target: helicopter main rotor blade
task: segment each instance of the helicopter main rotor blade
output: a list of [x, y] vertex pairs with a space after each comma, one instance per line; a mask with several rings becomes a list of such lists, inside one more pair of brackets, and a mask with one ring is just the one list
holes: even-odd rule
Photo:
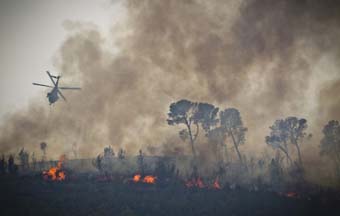
[[65, 100], [63, 101], [67, 101], [63, 94], [62, 94], [60, 90], [58, 90], [58, 94]]
[[34, 85], [46, 87], [51, 88], [55, 88], [52, 86], [46, 85], [38, 83], [31, 83]]
[[53, 78], [54, 76], [51, 75], [49, 71], [46, 71], [46, 72], [54, 85], [55, 87], [56, 85], [56, 83]]
[[59, 89], [68, 90], [81, 90], [81, 88], [77, 87], [58, 87]]

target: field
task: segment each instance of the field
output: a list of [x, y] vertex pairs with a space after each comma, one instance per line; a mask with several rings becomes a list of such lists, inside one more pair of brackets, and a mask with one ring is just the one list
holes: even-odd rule
[[116, 215], [120, 216], [149, 215], [165, 216], [170, 215], [206, 215], [321, 215], [340, 215], [340, 202], [339, 193], [329, 190], [307, 195], [300, 195], [292, 197], [264, 190], [252, 191], [240, 188], [231, 189], [227, 186], [220, 190], [191, 188], [187, 188], [180, 182], [174, 182], [163, 185], [134, 184], [130, 182], [124, 182], [120, 180], [100, 181], [82, 176], [77, 179], [58, 182], [44, 181], [39, 174], [35, 176], [0, 176], [1, 205], [0, 216], [12, 215]]

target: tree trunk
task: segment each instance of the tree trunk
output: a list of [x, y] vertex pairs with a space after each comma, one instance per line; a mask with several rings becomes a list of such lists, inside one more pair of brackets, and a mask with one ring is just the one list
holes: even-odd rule
[[224, 142], [223, 145], [223, 146], [225, 154], [226, 161], [225, 162], [229, 163], [229, 156], [227, 146]]
[[285, 154], [287, 158], [287, 159], [290, 163], [291, 166], [293, 164], [292, 160], [289, 155], [287, 151], [281, 146], [279, 146], [279, 149], [283, 151]]
[[298, 158], [300, 166], [302, 167], [302, 159], [300, 149], [296, 141], [295, 140], [295, 145], [297, 149], [298, 154]]
[[295, 145], [296, 148], [298, 153], [298, 160], [300, 168], [302, 168], [302, 159], [300, 150], [297, 140], [298, 139], [296, 135], [296, 138], [291, 131], [290, 137], [291, 135], [291, 140], [290, 140], [293, 145]]
[[196, 122], [196, 132], [193, 138], [193, 142], [194, 141], [197, 139], [199, 132], [199, 126]]
[[243, 163], [242, 157], [239, 151], [238, 146], [236, 143], [236, 141], [232, 132], [230, 130], [229, 134], [230, 132], [233, 142], [234, 146], [238, 155], [239, 159], [241, 163], [242, 165]]
[[196, 159], [196, 151], [194, 147], [194, 142], [191, 130], [191, 128], [188, 122], [186, 122], [186, 124], [189, 134], [190, 141], [193, 154], [194, 158], [195, 161]]

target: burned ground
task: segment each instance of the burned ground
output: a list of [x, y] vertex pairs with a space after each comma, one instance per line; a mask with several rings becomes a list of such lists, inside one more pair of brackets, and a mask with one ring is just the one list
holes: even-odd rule
[[309, 194], [296, 197], [291, 197], [265, 190], [251, 191], [241, 187], [232, 189], [225, 187], [221, 190], [200, 189], [196, 188], [188, 189], [179, 181], [164, 185], [152, 185], [123, 183], [119, 180], [99, 181], [81, 175], [76, 179], [59, 182], [51, 182], [42, 180], [41, 175], [18, 177], [12, 176], [4, 176], [0, 177], [1, 205], [0, 215], [197, 215], [320, 215], [335, 215], [340, 212], [338, 205], [340, 198], [337, 192], [324, 190]]

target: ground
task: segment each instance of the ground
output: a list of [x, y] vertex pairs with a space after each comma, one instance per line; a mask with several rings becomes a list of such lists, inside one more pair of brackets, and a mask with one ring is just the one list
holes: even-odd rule
[[251, 191], [240, 188], [232, 190], [226, 187], [221, 190], [205, 189], [187, 189], [179, 182], [166, 185], [155, 185], [135, 184], [118, 181], [100, 181], [83, 177], [73, 180], [67, 180], [63, 182], [51, 182], [43, 180], [40, 175], [23, 177], [11, 176], [0, 176], [0, 200], [1, 206], [0, 215], [4, 216], [11, 215], [73, 215], [115, 215], [119, 216], [148, 215], [180, 215], [195, 216], [202, 215], [206, 216], [211, 215], [288, 215], [340, 215], [340, 202], [339, 193], [332, 191], [324, 191], [314, 195], [295, 197], [289, 197], [268, 191]]

